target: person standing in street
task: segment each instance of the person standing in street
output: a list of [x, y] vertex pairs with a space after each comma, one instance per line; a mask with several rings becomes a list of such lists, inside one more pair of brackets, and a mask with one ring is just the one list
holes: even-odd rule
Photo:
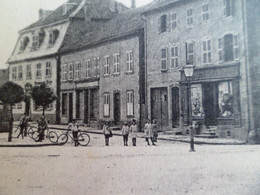
[[132, 137], [132, 142], [133, 146], [136, 146], [136, 141], [138, 129], [136, 122], [136, 121], [134, 118], [132, 124], [129, 129], [130, 135], [131, 139]]
[[152, 127], [153, 141], [156, 142], [157, 142], [158, 132], [157, 128], [157, 124], [155, 123], [157, 123], [155, 119], [153, 119], [152, 122]]
[[108, 125], [108, 121], [107, 123], [106, 121], [103, 127], [103, 131], [105, 139], [105, 145], [108, 146], [109, 146], [109, 138], [112, 137], [112, 133]]
[[153, 141], [153, 139], [152, 126], [149, 119], [148, 120], [147, 118], [146, 123], [144, 127], [144, 131], [145, 141], [146, 141], [148, 145], [150, 145], [149, 140], [150, 138], [153, 146], [154, 145], [155, 145]]
[[42, 141], [44, 138], [44, 131], [47, 129], [48, 125], [47, 120], [46, 122], [45, 116], [42, 116], [38, 123], [38, 127], [39, 137], [38, 141], [41, 142], [42, 142]]
[[24, 131], [26, 131], [27, 125], [28, 120], [27, 119], [25, 112], [24, 115], [21, 117], [19, 125], [20, 127], [20, 131], [17, 137], [18, 138], [19, 138], [21, 134], [22, 138], [23, 139], [25, 135], [25, 133]]
[[80, 124], [76, 123], [76, 119], [74, 119], [71, 121], [73, 122], [68, 125], [68, 129], [72, 131], [73, 138], [75, 145], [75, 147], [79, 145], [78, 141], [78, 137], [79, 125]]
[[124, 144], [124, 146], [128, 146], [128, 142], [127, 144], [128, 140], [129, 131], [129, 127], [127, 123], [128, 122], [124, 122], [124, 124], [122, 128], [122, 132]]

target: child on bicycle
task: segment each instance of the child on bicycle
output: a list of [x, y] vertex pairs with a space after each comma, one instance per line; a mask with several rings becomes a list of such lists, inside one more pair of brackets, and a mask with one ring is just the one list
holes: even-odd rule
[[75, 147], [79, 145], [78, 141], [78, 137], [79, 125], [80, 124], [76, 123], [76, 119], [74, 119], [73, 118], [72, 123], [69, 123], [68, 128], [68, 129], [72, 131], [74, 141], [75, 145]]

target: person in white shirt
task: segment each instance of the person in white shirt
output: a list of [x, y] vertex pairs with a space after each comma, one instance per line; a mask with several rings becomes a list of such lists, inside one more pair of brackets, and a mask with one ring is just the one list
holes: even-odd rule
[[73, 122], [68, 125], [68, 129], [72, 131], [74, 141], [75, 145], [75, 147], [79, 145], [78, 140], [78, 136], [79, 126], [77, 122], [76, 124], [76, 119], [74, 119], [71, 121]]

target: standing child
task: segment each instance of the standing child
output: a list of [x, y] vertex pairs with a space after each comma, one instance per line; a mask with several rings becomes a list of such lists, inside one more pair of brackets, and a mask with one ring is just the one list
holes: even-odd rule
[[103, 127], [103, 131], [105, 138], [105, 145], [108, 146], [109, 146], [109, 138], [112, 137], [112, 133], [108, 125], [108, 121], [107, 123], [106, 121]]
[[136, 122], [136, 121], [134, 118], [132, 124], [129, 129], [130, 135], [132, 139], [132, 142], [133, 146], [136, 146], [136, 140], [138, 129]]
[[73, 122], [68, 125], [68, 129], [72, 131], [73, 138], [75, 145], [75, 147], [79, 145], [78, 140], [79, 125], [80, 124], [76, 123], [76, 119], [74, 119], [71, 121]]
[[145, 141], [147, 141], [147, 144], [150, 145], [149, 140], [150, 138], [153, 146], [154, 145], [155, 145], [153, 141], [152, 128], [152, 126], [149, 119], [148, 120], [147, 118], [146, 123], [144, 127]]
[[124, 122], [124, 124], [122, 128], [122, 132], [124, 144], [124, 146], [128, 146], [128, 142], [127, 144], [128, 140], [129, 130], [129, 125], [128, 127], [127, 122]]

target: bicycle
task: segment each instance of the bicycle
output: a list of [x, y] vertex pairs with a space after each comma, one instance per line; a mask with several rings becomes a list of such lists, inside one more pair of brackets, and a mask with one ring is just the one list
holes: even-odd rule
[[[78, 136], [77, 140], [79, 144], [79, 145], [83, 146], [87, 146], [88, 145], [90, 141], [90, 137], [86, 132], [78, 131]], [[58, 137], [58, 144], [63, 145], [67, 143], [69, 136], [73, 142], [77, 141], [75, 140], [74, 139], [71, 132], [72, 132], [71, 130], [67, 130], [67, 132], [62, 134]]]
[[[53, 143], [57, 143], [58, 139], [58, 136], [56, 132], [48, 130], [50, 129], [48, 128], [47, 127], [45, 137], [48, 139]], [[39, 137], [41, 132], [37, 130], [33, 132], [31, 132], [31, 137], [34, 141], [38, 141], [39, 139]]]
[[[32, 126], [28, 123], [27, 123], [25, 128], [24, 129], [24, 133], [23, 131], [25, 137], [27, 134], [31, 139], [32, 137], [32, 132], [34, 132], [35, 131]], [[16, 137], [20, 134], [21, 130], [21, 128], [19, 124], [13, 133], [13, 136]]]

